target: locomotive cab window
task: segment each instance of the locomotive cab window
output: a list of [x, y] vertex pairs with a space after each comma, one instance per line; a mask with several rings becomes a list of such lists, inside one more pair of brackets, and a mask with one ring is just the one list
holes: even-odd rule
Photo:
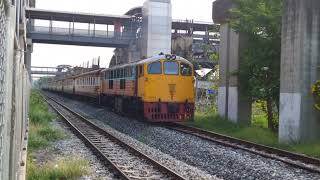
[[148, 73], [151, 74], [162, 74], [162, 71], [161, 62], [152, 62], [154, 63], [150, 63], [148, 66]]
[[143, 65], [140, 65], [138, 69], [139, 69], [139, 77], [143, 76], [144, 75], [143, 70]]
[[184, 63], [180, 63], [180, 74], [183, 76], [191, 76], [192, 74], [192, 67], [188, 64]]
[[164, 73], [168, 75], [178, 75], [179, 73], [179, 67], [177, 62], [173, 61], [165, 61], [164, 64]]

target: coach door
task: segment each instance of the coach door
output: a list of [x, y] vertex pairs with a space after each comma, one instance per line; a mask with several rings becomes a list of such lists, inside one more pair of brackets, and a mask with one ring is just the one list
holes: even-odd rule
[[75, 94], [75, 89], [76, 79], [73, 79], [73, 94]]

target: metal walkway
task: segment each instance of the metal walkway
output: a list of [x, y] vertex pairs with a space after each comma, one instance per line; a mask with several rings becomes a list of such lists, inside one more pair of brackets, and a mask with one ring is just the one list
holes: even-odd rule
[[[47, 10], [32, 8], [27, 8], [25, 12], [28, 19], [27, 32], [27, 38], [31, 38], [33, 43], [61, 44], [72, 45], [106, 47], [123, 48], [129, 47], [130, 42], [137, 39], [141, 36], [138, 31], [141, 27], [141, 22], [136, 16], [130, 15], [119, 15], [121, 16], [111, 15], [81, 13]], [[180, 36], [192, 36], [195, 41], [217, 41], [217, 39], [208, 34], [209, 30], [218, 30], [219, 26], [212, 23], [200, 22], [173, 20], [172, 25], [172, 29], [174, 30], [173, 37]], [[46, 20], [50, 22], [48, 26], [34, 26], [34, 20]], [[70, 27], [53, 27], [53, 21], [68, 22]], [[75, 28], [75, 23], [88, 23], [88, 29], [79, 29]], [[96, 30], [96, 25], [106, 25], [106, 30]], [[195, 31], [208, 33], [201, 35], [192, 33]], [[112, 26], [111, 28], [107, 27]]]
[[31, 69], [31, 74], [34, 75], [58, 75], [59, 73], [56, 67], [38, 67], [32, 66]]
[[27, 28], [28, 29], [27, 33], [27, 37], [31, 39], [33, 43], [41, 43], [56, 44], [75, 45], [86, 46], [109, 47], [113, 47], [124, 48], [129, 46], [129, 41], [135, 39], [135, 34], [128, 32], [120, 32], [108, 31], [79, 29], [69, 28], [65, 28], [37, 26], [32, 26], [30, 23]]

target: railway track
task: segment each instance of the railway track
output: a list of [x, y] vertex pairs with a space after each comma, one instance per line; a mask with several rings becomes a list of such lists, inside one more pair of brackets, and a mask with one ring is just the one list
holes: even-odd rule
[[117, 178], [124, 179], [178, 179], [186, 179], [148, 156], [109, 133], [94, 124], [84, 117], [65, 106], [49, 96], [45, 96], [46, 101], [50, 104], [53, 108], [66, 122], [72, 129], [75, 133], [97, 156], [102, 162], [109, 166], [113, 169], [115, 173]]
[[268, 158], [283, 162], [287, 164], [295, 167], [301, 169], [307, 170], [314, 173], [320, 173], [320, 159], [310, 157], [300, 154], [294, 153], [287, 151], [275, 148], [254, 143], [239, 139], [224, 135], [193, 127], [177, 123], [170, 123], [165, 126], [166, 128], [180, 132], [198, 137], [202, 139], [214, 142], [219, 144], [237, 149], [240, 149], [252, 153]]

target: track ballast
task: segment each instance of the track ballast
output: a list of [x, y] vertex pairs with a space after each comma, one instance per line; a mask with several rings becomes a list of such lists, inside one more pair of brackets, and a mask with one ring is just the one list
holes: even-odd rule
[[63, 117], [63, 118], [72, 129], [77, 136], [83, 140], [86, 145], [90, 147], [102, 162], [112, 167], [118, 177], [122, 179], [185, 179], [183, 177], [144, 154], [133, 147], [120, 140], [114, 136], [92, 123], [89, 120], [60, 103], [53, 99], [48, 96], [45, 97], [47, 101], [59, 115]]

